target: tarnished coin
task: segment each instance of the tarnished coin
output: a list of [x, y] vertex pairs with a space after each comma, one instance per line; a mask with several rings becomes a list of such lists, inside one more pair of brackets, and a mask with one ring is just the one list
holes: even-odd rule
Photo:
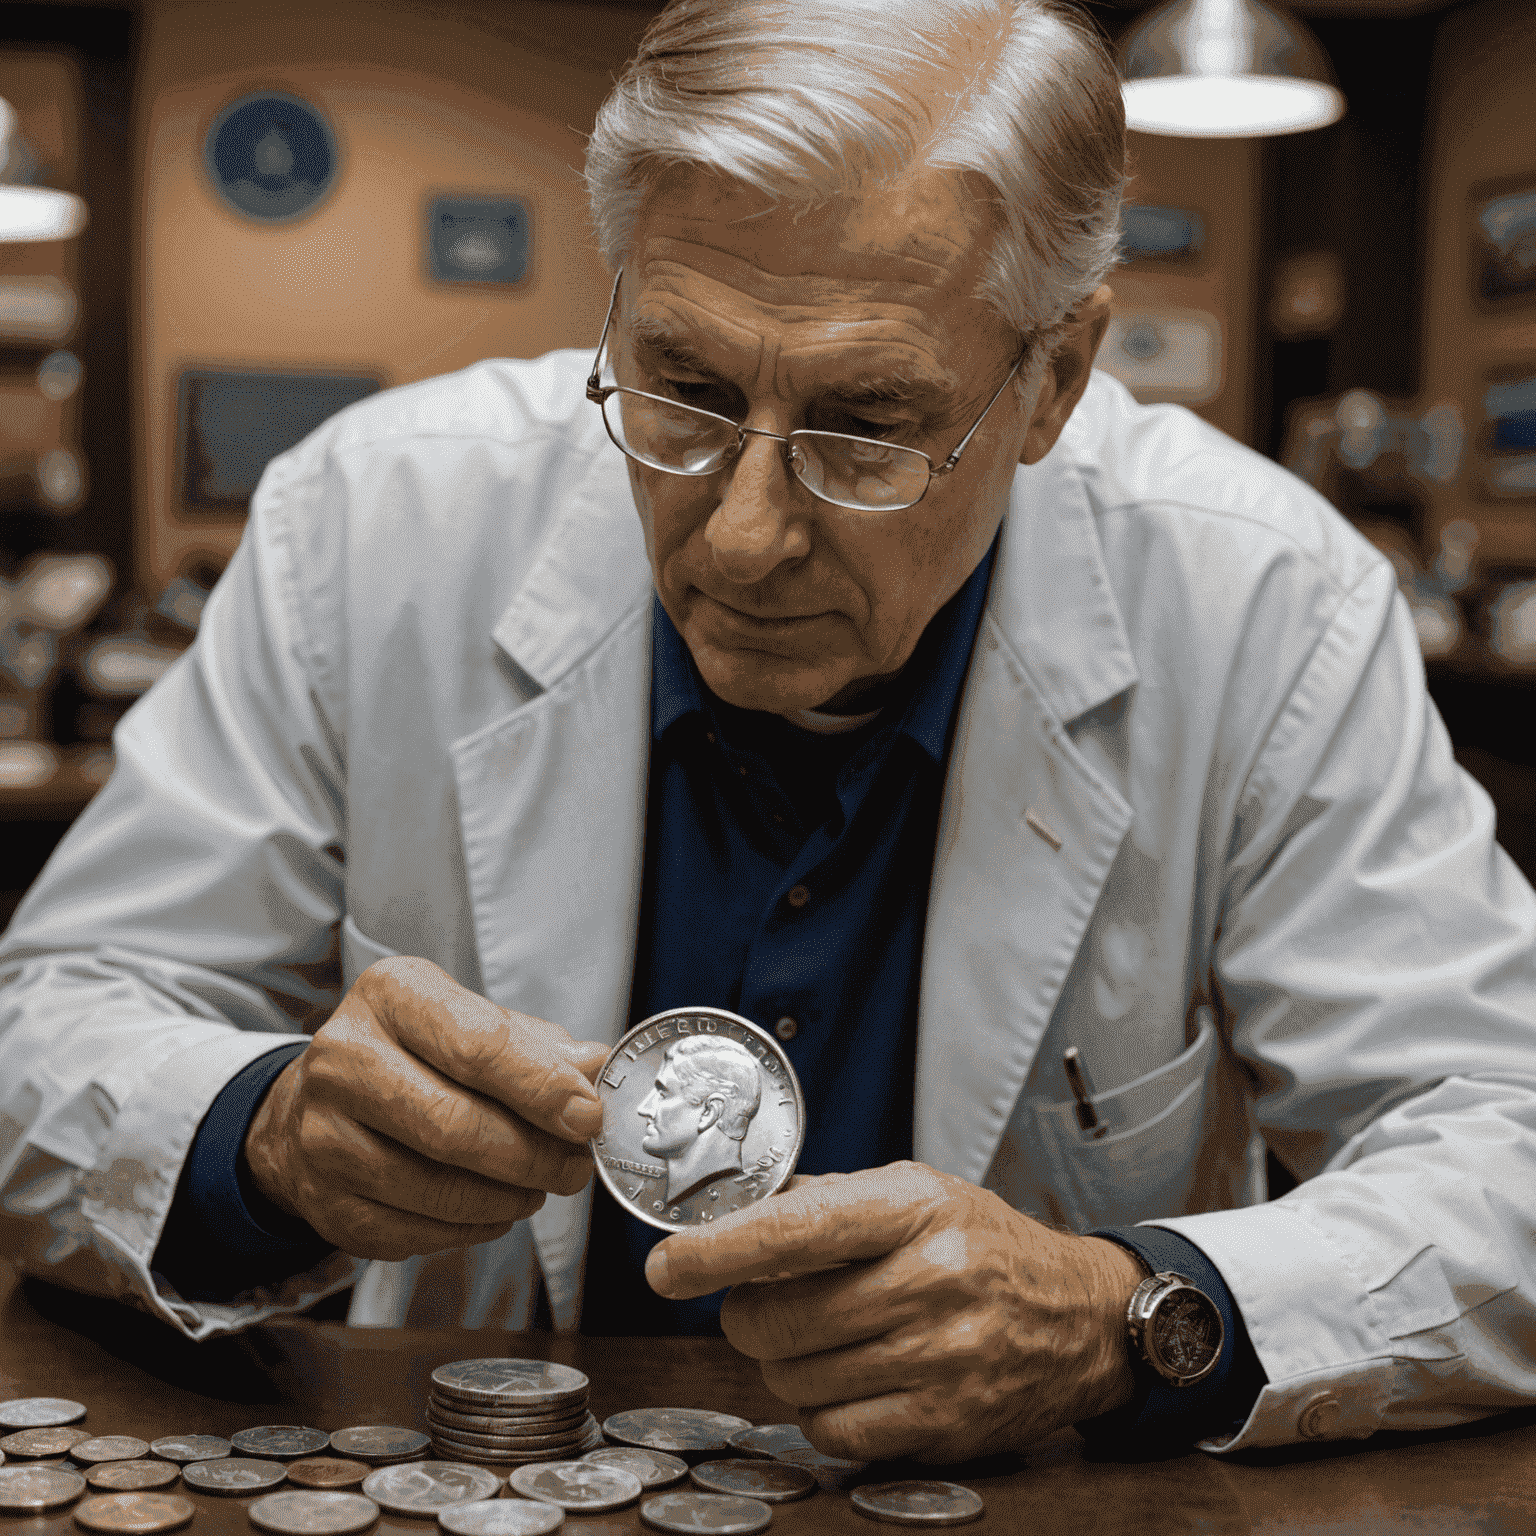
[[95, 1437], [79, 1441], [69, 1449], [69, 1456], [79, 1464], [84, 1465], [107, 1462], [135, 1460], [148, 1455], [151, 1446], [146, 1442], [133, 1436], [118, 1435]]
[[511, 1474], [510, 1487], [525, 1497], [556, 1505], [570, 1512], [597, 1513], [620, 1508], [638, 1498], [642, 1491], [641, 1478], [626, 1470], [580, 1460], [572, 1460], [520, 1468]]
[[72, 1400], [43, 1397], [31, 1397], [8, 1400], [0, 1403], [0, 1427], [14, 1429], [50, 1427], [70, 1424], [84, 1418], [87, 1411], [85, 1405]]
[[495, 1475], [484, 1468], [462, 1463], [429, 1461], [376, 1469], [363, 1481], [362, 1492], [392, 1514], [430, 1516], [446, 1506], [497, 1497], [502, 1484]]
[[432, 1371], [431, 1380], [438, 1393], [467, 1402], [510, 1408], [542, 1406], [548, 1408], [584, 1400], [591, 1386], [585, 1374], [573, 1368], [555, 1363], [522, 1358], [476, 1358], [442, 1365]]
[[758, 1499], [685, 1491], [678, 1491], [655, 1495], [641, 1504], [641, 1520], [656, 1529], [671, 1533], [713, 1533], [717, 1536], [751, 1536], [768, 1528], [772, 1520], [772, 1509]]
[[[717, 1008], [685, 1008], [657, 1014], [629, 1031], [612, 1050], [596, 1083], [604, 1108], [604, 1129], [591, 1143], [598, 1173], [621, 1207], [651, 1225], [669, 1231], [685, 1230], [761, 1200], [785, 1187], [792, 1175], [805, 1138], [805, 1101], [792, 1064], [774, 1037], [738, 1015]], [[705, 1101], [722, 1107], [701, 1130]]]
[[33, 1514], [71, 1502], [86, 1491], [86, 1481], [79, 1473], [56, 1468], [0, 1466], [0, 1513]]
[[708, 1492], [740, 1495], [772, 1504], [790, 1502], [809, 1496], [818, 1489], [816, 1476], [807, 1468], [783, 1462], [740, 1459], [708, 1462], [691, 1470], [690, 1477], [695, 1485]]
[[187, 1464], [183, 1468], [183, 1479], [188, 1486], [207, 1493], [236, 1496], [267, 1492], [277, 1487], [286, 1479], [285, 1465], [270, 1460], [230, 1457]]
[[338, 1454], [376, 1463], [395, 1461], [425, 1451], [429, 1443], [428, 1436], [416, 1430], [394, 1426], [366, 1425], [346, 1428], [333, 1432], [329, 1437], [330, 1448]]
[[330, 1448], [330, 1437], [326, 1432], [304, 1426], [284, 1425], [270, 1425], [243, 1429], [231, 1436], [232, 1448], [240, 1455], [278, 1461], [286, 1461], [314, 1455]]
[[32, 1457], [39, 1458], [61, 1456], [81, 1442], [92, 1438], [90, 1432], [74, 1428], [51, 1427], [21, 1430], [0, 1438], [0, 1449], [10, 1456], [19, 1458]]
[[231, 1441], [217, 1436], [193, 1434], [162, 1437], [150, 1443], [150, 1451], [153, 1456], [180, 1464], [218, 1459], [228, 1457], [232, 1450]]
[[179, 1465], [162, 1460], [128, 1460], [104, 1462], [89, 1469], [85, 1474], [88, 1482], [94, 1488], [110, 1491], [137, 1491], [166, 1487], [178, 1480], [181, 1475]]
[[581, 1460], [617, 1467], [630, 1472], [640, 1478], [643, 1488], [647, 1489], [664, 1487], [677, 1482], [688, 1475], [688, 1464], [680, 1459], [662, 1452], [638, 1447], [618, 1446], [606, 1446], [586, 1453]]
[[796, 1424], [762, 1425], [729, 1436], [728, 1447], [744, 1456], [760, 1457], [803, 1467], [812, 1472], [821, 1486], [828, 1489], [840, 1489], [856, 1474], [862, 1471], [868, 1463], [829, 1456], [817, 1450]]
[[913, 1480], [869, 1485], [854, 1489], [851, 1498], [854, 1508], [866, 1516], [885, 1523], [932, 1527], [961, 1525], [981, 1518], [985, 1506], [979, 1494], [958, 1484], [935, 1480]]
[[721, 1452], [728, 1449], [728, 1437], [738, 1431], [751, 1428], [750, 1422], [735, 1416], [697, 1409], [653, 1408], [624, 1411], [610, 1416], [601, 1426], [607, 1437], [622, 1444], [672, 1452]]
[[379, 1508], [372, 1499], [356, 1493], [282, 1490], [255, 1500], [248, 1510], [250, 1521], [260, 1528], [287, 1536], [341, 1536], [366, 1529], [379, 1516]]
[[546, 1536], [561, 1529], [565, 1521], [565, 1512], [560, 1506], [518, 1498], [503, 1499], [451, 1506], [440, 1511], [437, 1517], [439, 1525], [454, 1536]]
[[83, 1501], [73, 1512], [74, 1520], [89, 1530], [145, 1536], [150, 1533], [170, 1530], [189, 1523], [195, 1511], [193, 1503], [182, 1495], [138, 1492], [119, 1492], [94, 1496]]
[[302, 1487], [317, 1489], [339, 1489], [357, 1487], [373, 1469], [370, 1465], [357, 1461], [320, 1457], [303, 1459], [287, 1464], [286, 1469], [289, 1481]]

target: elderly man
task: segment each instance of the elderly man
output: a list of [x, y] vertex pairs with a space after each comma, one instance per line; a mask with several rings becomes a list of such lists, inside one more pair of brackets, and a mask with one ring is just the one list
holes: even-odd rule
[[[354, 1324], [439, 1320], [667, 1333], [722, 1324], [827, 1452], [950, 1459], [1016, 1445], [1070, 1422], [1134, 1446], [1169, 1437], [1221, 1449], [1456, 1423], [1535, 1396], [1536, 899], [1494, 842], [1489, 801], [1454, 765], [1389, 567], [1298, 482], [1176, 409], [1142, 409], [1090, 365], [1104, 325], [1123, 176], [1123, 120], [1114, 68], [1091, 31], [1046, 0], [680, 0], [664, 13], [600, 116], [588, 159], [598, 231], [617, 280], [600, 354], [490, 363], [354, 407], [270, 467], [194, 650], [122, 725], [117, 770], [19, 912], [4, 953], [0, 1169], [6, 1249], [30, 1272], [134, 1299], [199, 1338], [351, 1286]], [[601, 1108], [588, 1079], [628, 1023], [679, 1005], [724, 1005], [777, 1032], [805, 1084], [808, 1134], [794, 1189], [665, 1243], [586, 1188]], [[1267, 1150], [1302, 1183], [1267, 1201]], [[316, 970], [339, 935], [341, 993]]]

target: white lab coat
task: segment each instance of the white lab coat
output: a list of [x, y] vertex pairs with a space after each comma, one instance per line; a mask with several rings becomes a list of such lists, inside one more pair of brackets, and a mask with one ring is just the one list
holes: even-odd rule
[[[1156, 1218], [1200, 1244], [1233, 1290], [1270, 1381], [1233, 1449], [1296, 1440], [1305, 1427], [1338, 1436], [1451, 1424], [1536, 1397], [1536, 900], [1494, 839], [1491, 802], [1454, 764], [1389, 567], [1305, 486], [1178, 408], [1140, 408], [1114, 380], [1100, 374], [1044, 462], [1020, 469], [965, 691], [947, 780], [923, 958], [914, 1135], [920, 1160], [993, 1189], [1018, 1208], [1076, 1227]], [[121, 724], [117, 768], [20, 909], [0, 953], [0, 1232], [23, 1270], [137, 1301], [197, 1337], [244, 1325], [356, 1280], [351, 1321], [525, 1325], [540, 1270], [558, 1325], [578, 1318], [590, 1195], [556, 1199], [495, 1244], [393, 1265], [343, 1259], [225, 1306], [188, 1303], [148, 1268], [185, 1154], [207, 1105], [236, 1071], [336, 1003], [326, 962], [339, 954], [344, 985], [380, 955], [421, 954], [496, 1001], [610, 1042], [625, 1025], [637, 920], [647, 766], [651, 583], [623, 462], [582, 393], [586, 354], [494, 362], [376, 397], [339, 415], [265, 473], [244, 543], [209, 604], [197, 645]], [[1094, 1141], [1078, 1130], [1060, 1063], [1067, 1044], [1080, 1049], [1110, 1133]], [[1305, 1183], [1266, 1204], [1266, 1142]]]

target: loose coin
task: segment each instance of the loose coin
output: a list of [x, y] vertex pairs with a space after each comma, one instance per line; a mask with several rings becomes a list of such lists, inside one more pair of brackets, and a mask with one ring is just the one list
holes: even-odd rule
[[553, 1406], [584, 1401], [591, 1385], [587, 1376], [574, 1368], [550, 1362], [511, 1358], [480, 1358], [441, 1365], [432, 1372], [431, 1380], [439, 1393], [468, 1402], [508, 1407]]
[[49, 1427], [22, 1430], [0, 1438], [0, 1448], [10, 1456], [43, 1458], [63, 1455], [79, 1443], [92, 1438], [90, 1432], [72, 1428]]
[[188, 1464], [183, 1467], [183, 1479], [188, 1486], [207, 1493], [236, 1496], [267, 1492], [277, 1487], [286, 1479], [286, 1468], [276, 1461], [230, 1457]]
[[219, 1436], [191, 1434], [163, 1437], [150, 1443], [150, 1450], [153, 1456], [180, 1464], [218, 1459], [229, 1456], [232, 1450], [231, 1441]]
[[91, 1468], [85, 1475], [89, 1484], [95, 1488], [112, 1491], [136, 1491], [165, 1487], [177, 1481], [181, 1474], [177, 1465], [161, 1460], [128, 1460], [104, 1462]]
[[319, 1457], [306, 1458], [287, 1464], [286, 1470], [289, 1481], [302, 1487], [317, 1489], [338, 1489], [357, 1487], [372, 1469], [368, 1464], [357, 1461]]
[[79, 1464], [86, 1465], [106, 1462], [134, 1460], [149, 1455], [150, 1445], [134, 1436], [119, 1435], [90, 1438], [78, 1442], [69, 1449], [69, 1456]]
[[750, 1422], [735, 1416], [696, 1409], [653, 1408], [624, 1411], [610, 1416], [601, 1426], [607, 1437], [622, 1444], [672, 1452], [720, 1452], [728, 1449], [728, 1437], [735, 1432], [751, 1428]]
[[[804, 1141], [805, 1101], [792, 1064], [775, 1037], [745, 1019], [720, 1008], [680, 1008], [652, 1016], [628, 1032], [613, 1048], [596, 1083], [604, 1111], [604, 1129], [590, 1144], [600, 1177], [623, 1208], [649, 1225], [670, 1231], [687, 1230], [775, 1194], [790, 1181]], [[698, 1150], [699, 1130], [675, 1146], [656, 1130], [657, 1085], [689, 1094], [695, 1081], [708, 1082], [710, 1093], [726, 1098], [717, 1085], [730, 1085], [712, 1158], [707, 1147]]]
[[796, 1424], [762, 1425], [729, 1436], [729, 1448], [745, 1456], [764, 1458], [804, 1467], [813, 1473], [824, 1488], [839, 1488], [854, 1474], [862, 1471], [868, 1463], [825, 1455], [815, 1448]]
[[85, 1479], [78, 1473], [57, 1468], [0, 1466], [0, 1513], [32, 1514], [63, 1505], [79, 1497], [86, 1489]]
[[688, 1475], [688, 1464], [676, 1457], [657, 1451], [637, 1447], [614, 1446], [601, 1448], [586, 1453], [581, 1459], [588, 1462], [618, 1467], [639, 1477], [644, 1489], [667, 1487]]
[[768, 1505], [756, 1499], [724, 1495], [680, 1491], [660, 1494], [645, 1500], [640, 1511], [642, 1522], [668, 1533], [714, 1533], [718, 1536], [751, 1536], [768, 1528], [772, 1520], [772, 1510]]
[[392, 1426], [367, 1425], [349, 1427], [332, 1433], [329, 1437], [330, 1448], [339, 1455], [375, 1463], [393, 1462], [426, 1451], [430, 1438], [420, 1431]]
[[502, 1498], [494, 1500], [450, 1506], [440, 1511], [437, 1517], [440, 1527], [456, 1536], [543, 1536], [560, 1530], [565, 1521], [565, 1510], [556, 1505], [517, 1498]]
[[501, 1490], [501, 1480], [484, 1468], [461, 1463], [428, 1461], [416, 1464], [376, 1469], [363, 1481], [362, 1492], [389, 1512], [402, 1515], [433, 1515], [440, 1509], [453, 1504], [495, 1498]]
[[509, 1479], [510, 1486], [525, 1497], [556, 1505], [570, 1512], [599, 1513], [620, 1508], [638, 1498], [642, 1491], [641, 1478], [626, 1470], [578, 1460], [517, 1468]]
[[286, 1461], [314, 1455], [330, 1448], [330, 1437], [326, 1432], [304, 1426], [270, 1425], [244, 1429], [231, 1436], [232, 1448], [241, 1455], [269, 1460]]
[[366, 1529], [378, 1517], [379, 1508], [371, 1499], [359, 1494], [342, 1492], [315, 1492], [284, 1490], [255, 1500], [248, 1510], [250, 1521], [260, 1528], [287, 1536], [341, 1536]]
[[62, 1426], [83, 1419], [87, 1411], [85, 1405], [72, 1400], [42, 1397], [33, 1397], [8, 1400], [0, 1403], [0, 1427], [19, 1429]]
[[75, 1522], [90, 1530], [139, 1536], [174, 1529], [189, 1522], [194, 1514], [194, 1504], [184, 1496], [171, 1494], [136, 1492], [119, 1492], [94, 1496], [83, 1501], [73, 1512]]
[[961, 1525], [979, 1519], [984, 1511], [983, 1499], [972, 1490], [953, 1483], [934, 1480], [914, 1480], [862, 1486], [853, 1490], [851, 1497], [854, 1508], [864, 1515], [886, 1523], [933, 1527]]
[[787, 1463], [758, 1461], [743, 1459], [708, 1462], [691, 1470], [690, 1476], [693, 1483], [707, 1492], [741, 1495], [771, 1504], [789, 1502], [809, 1496], [818, 1489], [817, 1478], [808, 1468]]

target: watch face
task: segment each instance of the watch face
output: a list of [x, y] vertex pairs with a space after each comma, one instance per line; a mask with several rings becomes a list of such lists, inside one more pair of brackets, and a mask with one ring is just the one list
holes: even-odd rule
[[1201, 1291], [1180, 1287], [1159, 1304], [1148, 1332], [1149, 1346], [1171, 1375], [1186, 1381], [1201, 1376], [1213, 1366], [1221, 1348], [1223, 1331], [1220, 1316], [1214, 1304]]

